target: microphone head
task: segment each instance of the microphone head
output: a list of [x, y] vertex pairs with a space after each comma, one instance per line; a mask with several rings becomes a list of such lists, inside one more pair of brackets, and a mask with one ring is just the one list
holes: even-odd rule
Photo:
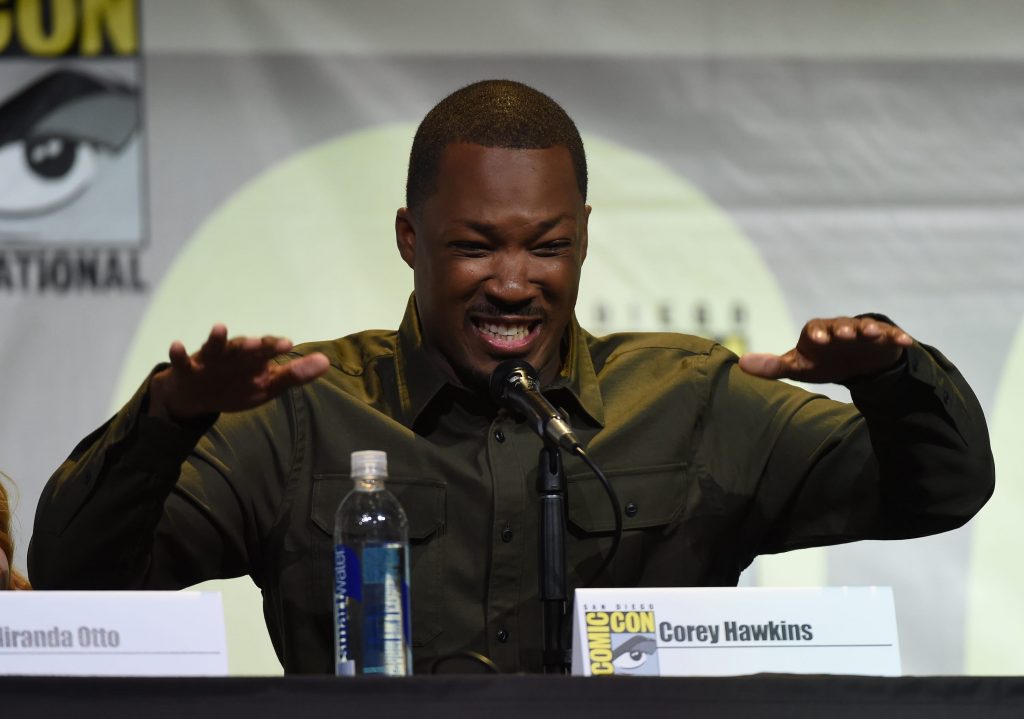
[[509, 359], [500, 363], [493, 371], [489, 381], [489, 389], [492, 399], [500, 405], [505, 405], [506, 391], [514, 386], [523, 385], [527, 389], [540, 389], [536, 371], [529, 363], [521, 359]]

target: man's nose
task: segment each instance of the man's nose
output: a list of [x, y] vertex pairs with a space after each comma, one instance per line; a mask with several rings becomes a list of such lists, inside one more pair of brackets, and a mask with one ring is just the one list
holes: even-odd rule
[[495, 258], [497, 264], [494, 272], [485, 287], [486, 294], [495, 302], [507, 306], [518, 306], [529, 302], [537, 295], [538, 287], [531, 281], [530, 272], [530, 264], [528, 254], [502, 254]]

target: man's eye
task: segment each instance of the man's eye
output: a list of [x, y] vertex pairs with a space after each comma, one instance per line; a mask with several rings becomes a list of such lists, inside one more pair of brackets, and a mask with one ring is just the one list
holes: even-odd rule
[[487, 253], [489, 249], [487, 245], [479, 242], [467, 241], [459, 241], [450, 243], [450, 247], [458, 254], [466, 256], [481, 256]]
[[534, 248], [534, 253], [543, 256], [556, 256], [564, 253], [570, 250], [572, 246], [572, 242], [566, 239], [564, 240], [557, 240], [544, 243]]

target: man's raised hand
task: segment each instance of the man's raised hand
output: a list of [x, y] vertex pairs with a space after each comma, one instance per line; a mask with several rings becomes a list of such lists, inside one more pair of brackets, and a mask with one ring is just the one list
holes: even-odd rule
[[186, 421], [206, 414], [239, 411], [253, 408], [268, 401], [287, 389], [316, 379], [328, 370], [329, 360], [320, 352], [279, 364], [270, 360], [292, 348], [291, 340], [273, 336], [228, 338], [226, 326], [217, 323], [199, 352], [189, 355], [181, 342], [175, 341], [168, 350], [171, 365], [154, 375], [150, 384], [149, 414], [177, 421]]
[[858, 318], [840, 317], [836, 318], [811, 320], [803, 328], [796, 347], [781, 355], [749, 353], [740, 358], [740, 367], [750, 374], [767, 378], [783, 378], [812, 383], [842, 383], [880, 373], [894, 366], [901, 358], [905, 348], [912, 344], [913, 340], [905, 331], [889, 323], [868, 317]]

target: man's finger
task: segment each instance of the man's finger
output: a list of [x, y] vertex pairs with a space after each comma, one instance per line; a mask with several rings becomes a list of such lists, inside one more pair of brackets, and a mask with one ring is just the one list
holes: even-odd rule
[[852, 318], [844, 317], [833, 319], [830, 331], [831, 337], [840, 341], [853, 341], [858, 339], [860, 325], [859, 321]]
[[273, 368], [267, 382], [266, 390], [269, 396], [274, 396], [291, 387], [307, 383], [323, 375], [329, 367], [329, 360], [323, 353], [315, 353], [291, 361]]
[[293, 344], [288, 338], [267, 335], [262, 338], [262, 349], [264, 356], [268, 359], [288, 351], [292, 348]]
[[887, 335], [887, 333], [878, 321], [871, 319], [863, 319], [860, 325], [860, 332], [861, 336], [867, 339], [875, 341], [884, 341]]
[[205, 361], [218, 356], [223, 353], [227, 343], [227, 329], [225, 325], [218, 323], [213, 326], [207, 339], [197, 354]]
[[263, 342], [261, 338], [257, 337], [250, 337], [245, 337], [237, 338], [231, 342], [235, 343], [235, 348], [246, 354], [254, 354], [263, 347]]
[[171, 364], [176, 370], [189, 371], [191, 368], [191, 361], [186, 349], [181, 341], [173, 341], [170, 347], [168, 354]]
[[283, 337], [267, 335], [261, 338], [261, 344], [259, 352], [259, 356], [261, 360], [265, 361], [289, 351], [293, 348], [293, 343], [288, 339]]
[[831, 338], [831, 334], [828, 321], [819, 319], [815, 319], [806, 323], [803, 333], [809, 340], [817, 344], [827, 344]]
[[288, 366], [293, 377], [300, 383], [308, 382], [321, 376], [328, 370], [330, 363], [326, 355], [317, 352], [307, 356], [291, 361]]
[[913, 345], [913, 338], [900, 327], [868, 317], [860, 319], [859, 332], [861, 338], [870, 340], [878, 344], [894, 344], [904, 347]]
[[893, 327], [890, 336], [893, 342], [902, 347], [909, 347], [913, 345], [914, 341], [912, 337], [905, 331], [897, 327]]
[[785, 374], [785, 366], [782, 356], [766, 353], [747, 353], [740, 358], [739, 363], [740, 368], [749, 374], [770, 379], [782, 378]]

